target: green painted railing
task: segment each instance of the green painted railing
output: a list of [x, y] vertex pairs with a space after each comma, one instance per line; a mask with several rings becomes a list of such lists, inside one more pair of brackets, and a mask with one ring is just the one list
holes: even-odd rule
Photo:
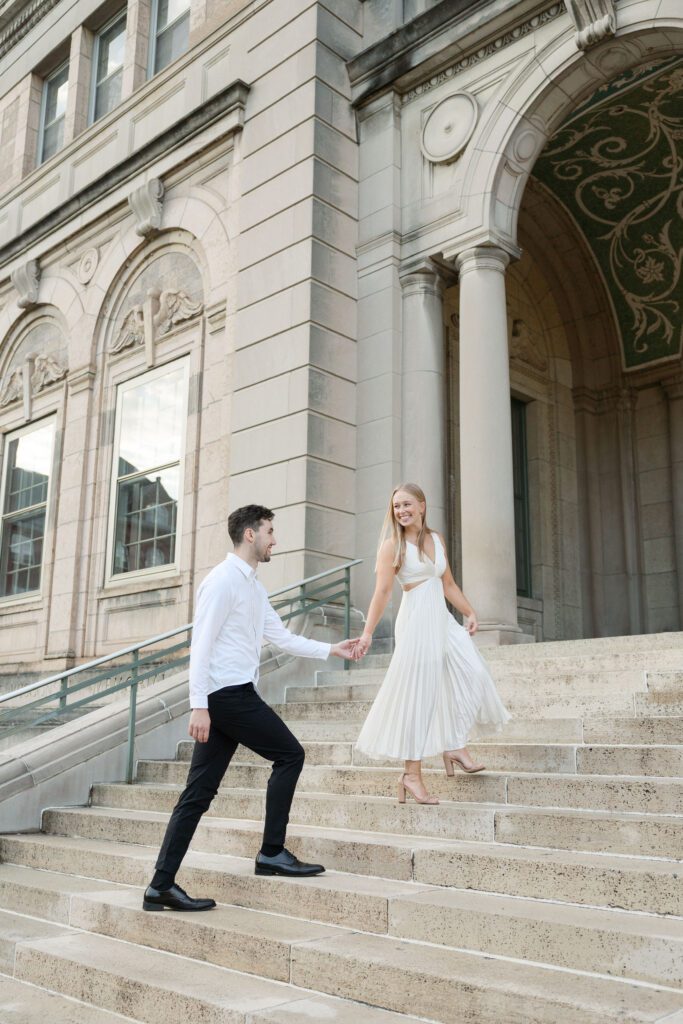
[[[132, 782], [134, 766], [134, 746], [138, 689], [141, 683], [175, 672], [189, 663], [192, 622], [139, 643], [15, 690], [0, 697], [0, 727], [5, 737], [48, 722], [55, 724], [67, 720], [77, 711], [121, 691], [129, 690], [128, 748], [126, 782]], [[320, 573], [271, 593], [268, 598], [285, 623], [327, 605], [342, 604], [344, 613], [344, 636], [349, 637], [351, 612], [350, 593], [351, 569], [363, 560], [358, 559]], [[273, 660], [275, 656], [262, 662], [262, 667]]]

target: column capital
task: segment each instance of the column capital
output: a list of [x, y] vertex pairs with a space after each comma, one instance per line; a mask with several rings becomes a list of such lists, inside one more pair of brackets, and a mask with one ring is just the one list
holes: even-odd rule
[[494, 270], [503, 274], [510, 261], [510, 256], [504, 249], [494, 246], [477, 246], [463, 251], [456, 256], [454, 262], [460, 277], [473, 270]]
[[438, 267], [429, 259], [407, 266], [399, 270], [399, 279], [404, 296], [418, 292], [428, 293], [441, 297], [445, 286], [444, 278]]

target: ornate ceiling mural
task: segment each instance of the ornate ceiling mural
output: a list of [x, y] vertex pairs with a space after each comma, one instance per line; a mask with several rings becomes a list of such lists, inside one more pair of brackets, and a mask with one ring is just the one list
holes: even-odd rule
[[625, 367], [635, 368], [657, 360], [681, 358], [683, 333], [683, 58], [679, 56], [647, 67], [628, 71], [600, 89], [562, 125], [543, 151], [534, 168], [534, 176], [564, 205], [584, 234], [600, 266], [612, 299], [621, 334]]

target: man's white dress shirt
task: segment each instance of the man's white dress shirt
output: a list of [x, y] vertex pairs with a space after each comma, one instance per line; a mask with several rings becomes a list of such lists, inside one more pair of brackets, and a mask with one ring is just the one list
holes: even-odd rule
[[208, 708], [208, 694], [225, 687], [258, 682], [261, 650], [264, 640], [295, 656], [324, 659], [329, 657], [331, 645], [295, 635], [288, 630], [269, 602], [266, 591], [257, 578], [255, 570], [232, 552], [206, 576], [198, 588], [190, 657], [189, 687], [191, 708]]

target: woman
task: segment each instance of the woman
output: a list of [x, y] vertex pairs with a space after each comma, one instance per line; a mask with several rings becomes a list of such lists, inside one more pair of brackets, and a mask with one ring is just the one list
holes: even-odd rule
[[[399, 783], [399, 802], [405, 802], [406, 790], [419, 803], [437, 804], [439, 800], [428, 795], [421, 776], [421, 760], [442, 752], [447, 775], [453, 776], [455, 764], [468, 773], [480, 772], [486, 766], [474, 762], [465, 745], [473, 727], [485, 727], [485, 731], [499, 730], [511, 718], [499, 697], [486, 666], [471, 638], [478, 628], [475, 612], [455, 582], [449, 567], [443, 538], [427, 527], [425, 495], [416, 484], [405, 483], [394, 489], [380, 539], [376, 568], [376, 588], [368, 610], [365, 628], [356, 645], [356, 657], [362, 657], [371, 646], [373, 633], [387, 605], [395, 577], [404, 591], [395, 627], [395, 649], [384, 680], [358, 738], [356, 748], [372, 757], [404, 759], [406, 768]], [[465, 617], [465, 628], [447, 610], [446, 599]]]

